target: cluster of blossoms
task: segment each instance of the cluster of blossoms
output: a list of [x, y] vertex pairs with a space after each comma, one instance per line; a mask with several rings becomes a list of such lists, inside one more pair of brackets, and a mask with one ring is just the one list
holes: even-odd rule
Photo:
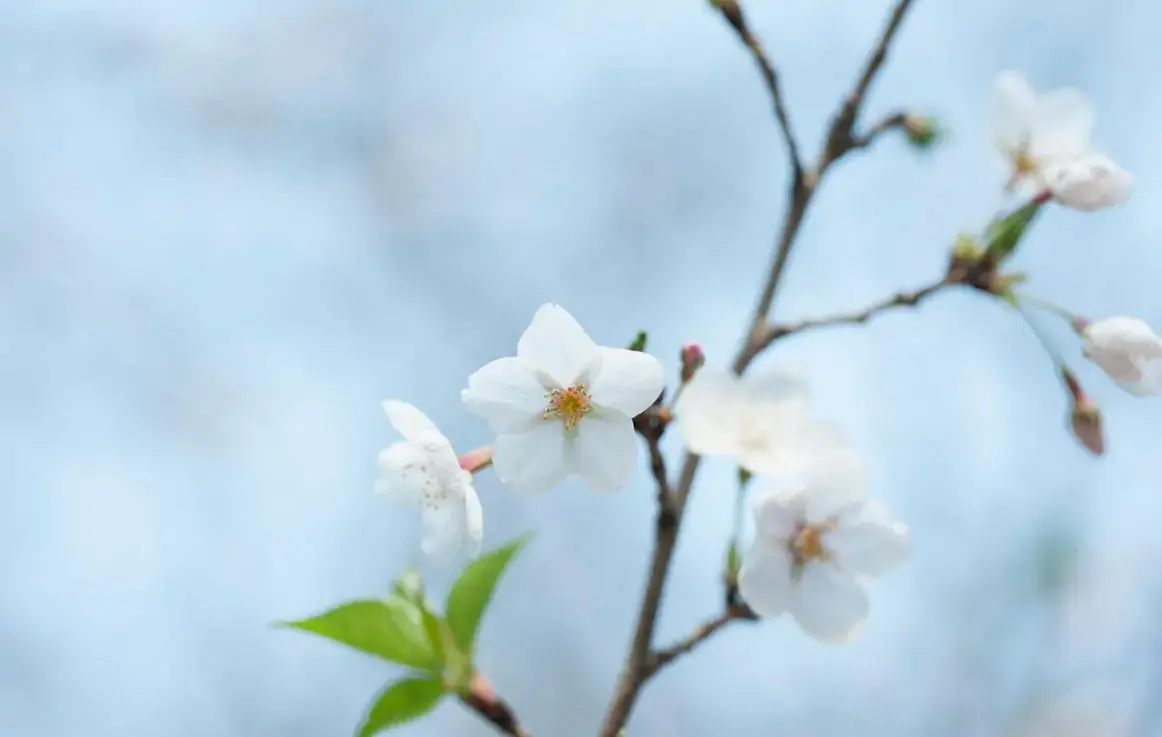
[[[678, 399], [666, 410], [678, 419], [687, 449], [698, 456], [723, 456], [744, 471], [743, 491], [750, 491], [755, 535], [738, 571], [738, 594], [754, 613], [767, 618], [787, 614], [810, 635], [826, 643], [851, 640], [868, 615], [867, 580], [885, 573], [908, 555], [908, 529], [867, 497], [867, 475], [861, 460], [834, 425], [811, 416], [805, 382], [784, 371], [772, 370], [740, 376], [708, 365], [695, 345], [683, 349]], [[460, 397], [470, 412], [487, 422], [495, 436], [493, 443], [460, 457], [433, 422], [412, 405], [392, 399], [383, 403], [390, 422], [404, 438], [380, 452], [377, 490], [395, 503], [419, 510], [423, 522], [422, 550], [439, 564], [448, 564], [466, 547], [475, 555], [483, 536], [483, 511], [473, 483], [473, 473], [490, 465], [503, 483], [523, 492], [542, 492], [575, 475], [594, 491], [616, 491], [628, 483], [639, 451], [633, 419], [659, 402], [665, 386], [660, 361], [643, 351], [599, 346], [564, 308], [548, 303], [538, 309], [511, 356], [492, 361], [471, 375]], [[1024, 193], [1036, 207], [1051, 200], [1078, 210], [1095, 211], [1125, 202], [1133, 184], [1132, 176], [1091, 144], [1094, 110], [1083, 94], [1070, 88], [1037, 94], [1020, 74], [1005, 71], [995, 79], [996, 143], [1010, 169], [1007, 190]], [[1128, 392], [1141, 395], [1162, 391], [1162, 340], [1141, 320], [1118, 316], [1092, 323], [1056, 307], [1069, 318], [1083, 342], [1083, 354]], [[1062, 369], [1075, 400], [1074, 427], [1079, 437], [1097, 428], [1089, 447], [1101, 449], [1099, 414], [1067, 369]]]
[[726, 456], [755, 478], [757, 488], [752, 500], [756, 539], [744, 557], [738, 580], [739, 594], [756, 614], [771, 618], [788, 612], [807, 633], [825, 642], [851, 640], [868, 614], [868, 602], [863, 579], [882, 574], [904, 558], [908, 549], [907, 527], [892, 520], [883, 506], [867, 500], [867, 481], [862, 462], [833, 424], [810, 417], [807, 388], [798, 378], [774, 369], [740, 378], [719, 369], [700, 369], [683, 391], [676, 408], [686, 445], [694, 454]]
[[[994, 82], [995, 128], [996, 145], [1012, 169], [1008, 186], [1036, 195], [1047, 196], [1064, 205], [1081, 211], [1095, 211], [1126, 202], [1134, 181], [1128, 172], [1093, 146], [1092, 135], [1095, 122], [1094, 106], [1080, 90], [1065, 88], [1037, 93], [1019, 72], [1005, 71]], [[1142, 396], [1162, 391], [1162, 339], [1142, 320], [1121, 315], [1093, 322], [1056, 308], [1067, 315], [1082, 341], [1082, 354], [1102, 369], [1116, 384], [1129, 393]]]
[[517, 344], [516, 356], [496, 359], [471, 375], [461, 397], [470, 412], [486, 420], [497, 437], [489, 449], [458, 457], [447, 438], [415, 407], [392, 399], [384, 403], [390, 422], [405, 439], [380, 452], [377, 490], [395, 503], [419, 509], [423, 522], [422, 550], [440, 564], [450, 563], [468, 540], [477, 547], [482, 537], [482, 513], [470, 472], [490, 464], [502, 482], [524, 492], [545, 492], [572, 474], [581, 477], [592, 491], [614, 491], [624, 486], [633, 471], [638, 449], [632, 418], [650, 407], [663, 391], [663, 368], [658, 360], [645, 352], [598, 346], [564, 308], [548, 303], [539, 308]]

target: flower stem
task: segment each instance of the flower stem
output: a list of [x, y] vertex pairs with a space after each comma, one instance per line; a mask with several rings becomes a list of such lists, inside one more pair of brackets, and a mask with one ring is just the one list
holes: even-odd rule
[[1031, 317], [1026, 310], [1021, 307], [1018, 302], [1016, 309], [1026, 324], [1030, 327], [1041, 346], [1054, 363], [1057, 368], [1063, 370], [1067, 370], [1067, 365], [1061, 354], [1053, 343], [1038, 324]]
[[1017, 296], [1020, 301], [1027, 301], [1051, 312], [1065, 320], [1073, 326], [1080, 322], [1084, 322], [1084, 319], [1061, 306], [1053, 302], [1025, 293], [1021, 293]]

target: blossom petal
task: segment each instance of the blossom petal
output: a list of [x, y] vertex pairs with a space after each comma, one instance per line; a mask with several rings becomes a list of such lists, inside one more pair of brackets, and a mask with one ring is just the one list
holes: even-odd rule
[[804, 566], [793, 596], [789, 609], [796, 622], [810, 635], [823, 642], [834, 643], [849, 641], [855, 638], [869, 611], [869, 604], [865, 590], [853, 575], [829, 564], [810, 562]]
[[1133, 380], [1114, 381], [1118, 386], [1129, 394], [1140, 397], [1156, 395], [1162, 392], [1162, 360], [1156, 359], [1139, 359], [1134, 360], [1137, 378]]
[[426, 489], [433, 487], [436, 483], [426, 451], [420, 444], [404, 441], [393, 443], [378, 454], [379, 475], [375, 487], [376, 491], [392, 502], [410, 508], [419, 509], [423, 503]]
[[444, 503], [424, 506], [421, 514], [423, 530], [420, 549], [438, 566], [445, 566], [451, 563], [463, 546], [466, 530], [466, 505], [460, 500], [450, 500]]
[[806, 497], [806, 516], [808, 521], [814, 524], [857, 510], [866, 501], [867, 480], [865, 467], [855, 452], [846, 451], [820, 457], [807, 474]]
[[643, 352], [623, 349], [602, 347], [600, 351], [601, 359], [589, 389], [593, 401], [600, 406], [616, 410], [629, 417], [634, 417], [650, 407], [662, 392], [664, 383], [662, 364], [653, 356]]
[[565, 438], [562, 423], [545, 421], [525, 432], [498, 435], [493, 447], [493, 468], [499, 478], [504, 482], [520, 490], [531, 492], [546, 491], [564, 479], [568, 472], [565, 462]]
[[805, 523], [805, 506], [806, 500], [801, 486], [780, 488], [768, 485], [758, 488], [751, 498], [751, 505], [758, 537], [771, 542], [787, 542], [794, 536], [800, 524]]
[[675, 409], [687, 450], [698, 455], [738, 455], [741, 451], [739, 440], [740, 413], [739, 390], [736, 377], [722, 369], [704, 365], [681, 391]]
[[390, 422], [395, 429], [408, 440], [419, 440], [422, 435], [429, 433], [441, 434], [436, 425], [423, 413], [411, 404], [398, 400], [390, 399], [383, 402], [382, 406], [386, 413]]
[[775, 617], [785, 612], [792, 601], [791, 556], [785, 547], [758, 540], [750, 549], [744, 557], [738, 579], [739, 595], [758, 615], [765, 617]]
[[805, 406], [810, 396], [809, 386], [799, 375], [782, 368], [769, 368], [744, 376], [740, 382], [740, 386], [748, 401], [770, 403], [799, 402]]
[[1123, 203], [1128, 200], [1133, 184], [1133, 175], [1102, 154], [1091, 153], [1086, 155], [1072, 158], [1047, 167], [1045, 171], [1045, 180], [1057, 201], [1066, 206], [1083, 211], [1096, 211]]
[[998, 74], [993, 83], [993, 115], [994, 137], [997, 148], [1007, 157], [1011, 157], [1027, 143], [1037, 106], [1037, 96], [1023, 75], [1013, 70], [1007, 70]]
[[483, 536], [483, 516], [482, 507], [477, 493], [472, 482], [472, 477], [470, 473], [465, 472], [464, 502], [465, 506], [465, 524], [467, 537], [470, 547], [470, 554], [474, 557], [479, 554]]
[[615, 491], [623, 487], [633, 472], [637, 453], [637, 441], [632, 421], [629, 417], [613, 410], [601, 410], [587, 415], [578, 425], [570, 459], [572, 470], [583, 478], [592, 491]]
[[879, 576], [896, 566], [907, 557], [909, 550], [909, 534], [906, 526], [892, 520], [883, 504], [874, 500], [864, 506], [861, 519], [851, 522], [843, 522], [826, 535], [825, 545], [841, 567], [868, 576]]
[[529, 326], [518, 341], [517, 356], [535, 369], [543, 372], [562, 388], [575, 384], [584, 371], [599, 355], [598, 347], [576, 320], [561, 306], [554, 304], [544, 304], [536, 311]]
[[757, 407], [752, 411], [763, 413], [747, 436], [750, 441], [744, 441], [744, 452], [739, 460], [741, 465], [756, 474], [784, 476], [801, 476], [808, 473], [822, 458], [831, 457], [843, 451], [846, 446], [842, 433], [834, 423], [807, 419], [805, 409], [792, 402], [785, 406]]
[[494, 432], [501, 433], [519, 432], [527, 429], [535, 422], [540, 420], [547, 405], [546, 389], [538, 380], [534, 369], [521, 359], [512, 356], [492, 361], [476, 371], [468, 378], [468, 388], [462, 390], [461, 397], [469, 411], [489, 422]]
[[1038, 98], [1033, 126], [1034, 134], [1030, 154], [1036, 158], [1060, 159], [1074, 157], [1088, 152], [1091, 147], [1091, 141], [1095, 120], [1095, 111], [1092, 103], [1084, 93], [1074, 88], [1063, 88], [1042, 93]]

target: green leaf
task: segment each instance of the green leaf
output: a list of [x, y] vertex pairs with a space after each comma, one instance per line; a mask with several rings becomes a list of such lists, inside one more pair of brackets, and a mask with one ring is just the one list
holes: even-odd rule
[[731, 540], [727, 553], [726, 568], [727, 574], [732, 577], [737, 577], [741, 567], [741, 558], [738, 552], [737, 541]]
[[443, 622], [425, 606], [422, 610], [422, 620], [424, 629], [429, 643], [438, 660], [442, 663], [446, 662], [444, 639], [442, 630], [443, 626]]
[[466, 566], [449, 592], [445, 606], [445, 616], [454, 641], [465, 655], [471, 658], [482, 617], [491, 599], [498, 580], [510, 561], [529, 539], [529, 535], [524, 535], [511, 542], [482, 556]]
[[317, 616], [301, 620], [280, 623], [280, 625], [320, 635], [358, 650], [398, 663], [437, 673], [443, 666], [429, 642], [422, 625], [407, 610], [413, 606], [406, 602], [390, 599], [386, 601], [366, 600], [351, 601]]
[[1035, 199], [1018, 208], [1002, 219], [990, 225], [984, 234], [987, 242], [986, 254], [994, 259], [995, 263], [999, 264], [1012, 255], [1021, 239], [1045, 203]]
[[634, 339], [628, 347], [629, 350], [641, 352], [646, 350], [648, 340], [648, 336], [647, 332], [643, 330], [639, 330], [636, 334]]
[[427, 714], [436, 707], [446, 692], [442, 684], [431, 677], [409, 677], [398, 681], [390, 685], [381, 692], [373, 703], [357, 733], [358, 737], [369, 737], [387, 729], [404, 724]]

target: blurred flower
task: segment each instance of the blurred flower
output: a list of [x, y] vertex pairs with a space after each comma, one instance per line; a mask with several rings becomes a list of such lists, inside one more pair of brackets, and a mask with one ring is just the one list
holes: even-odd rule
[[1106, 156], [1098, 153], [1090, 153], [1070, 160], [1050, 165], [1045, 171], [1047, 183], [1055, 198], [1060, 203], [1078, 210], [1093, 211], [1124, 203], [1129, 197], [1133, 182], [1133, 176]]
[[844, 445], [837, 428], [830, 423], [813, 420], [808, 416], [808, 389], [799, 378], [779, 370], [753, 374], [740, 378], [720, 368], [702, 367], [685, 387], [675, 408], [688, 450], [699, 455], [720, 455], [728, 457], [753, 474], [796, 475], [803, 472], [817, 455], [830, 453]]
[[564, 308], [548, 303], [539, 308], [518, 343], [516, 356], [494, 360], [471, 375], [461, 397], [470, 411], [486, 420], [498, 435], [493, 447], [493, 468], [502, 481], [529, 492], [546, 491], [572, 473], [581, 476], [592, 490], [611, 491], [623, 487], [632, 472], [638, 446], [631, 418], [647, 409], [663, 391], [663, 370], [657, 359], [643, 352], [598, 346]]
[[909, 542], [907, 527], [892, 520], [883, 505], [866, 502], [866, 476], [861, 462], [851, 453], [842, 453], [816, 465], [801, 484], [782, 491], [770, 491], [755, 498], [756, 540], [744, 558], [739, 577], [739, 595], [759, 616], [772, 617], [788, 612], [809, 635], [827, 643], [853, 640], [870, 609], [863, 578], [881, 575], [906, 558]]
[[478, 553], [482, 537], [482, 509], [469, 472], [462, 470], [451, 444], [430, 419], [412, 405], [398, 400], [386, 400], [383, 406], [392, 425], [405, 438], [381, 451], [378, 457], [380, 475], [375, 489], [394, 503], [420, 511], [423, 528], [421, 550], [441, 566], [450, 563], [463, 546], [466, 537], [471, 544], [471, 555]]
[[1155, 394], [1162, 390], [1162, 340], [1143, 320], [1124, 316], [1116, 316], [1086, 325], [1081, 330], [1083, 341], [1083, 355], [1098, 366], [1126, 392], [1139, 396]]
[[994, 80], [994, 133], [996, 146], [1012, 167], [1010, 186], [1024, 185], [1039, 191], [1047, 187], [1046, 168], [1090, 153], [1095, 114], [1091, 103], [1083, 93], [1073, 88], [1065, 88], [1037, 94], [1021, 73], [1009, 70], [1000, 73]]

